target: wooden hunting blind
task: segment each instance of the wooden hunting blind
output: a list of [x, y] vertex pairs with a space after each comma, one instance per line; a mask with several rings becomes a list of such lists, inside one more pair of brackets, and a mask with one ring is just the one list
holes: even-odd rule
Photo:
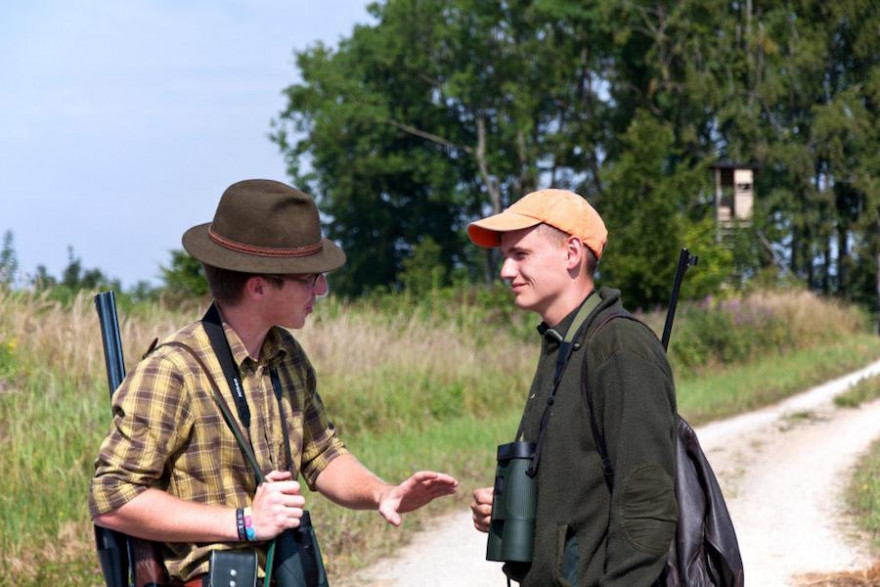
[[751, 223], [754, 198], [754, 174], [758, 167], [750, 164], [730, 162], [720, 162], [712, 165], [715, 175], [715, 197], [716, 219], [719, 226], [723, 228], [731, 228], [736, 224], [743, 226]]

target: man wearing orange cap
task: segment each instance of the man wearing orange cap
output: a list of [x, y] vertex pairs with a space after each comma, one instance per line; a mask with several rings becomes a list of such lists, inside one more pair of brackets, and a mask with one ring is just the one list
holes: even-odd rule
[[[594, 274], [606, 244], [607, 230], [596, 210], [582, 197], [568, 190], [546, 189], [526, 195], [503, 212], [469, 224], [468, 234], [473, 243], [485, 248], [500, 247], [504, 259], [500, 276], [510, 284], [518, 308], [536, 312], [543, 320], [538, 329], [542, 337], [541, 354], [516, 438], [537, 444], [538, 458], [532, 461], [536, 490], [535, 536], [531, 563], [506, 563], [504, 571], [525, 586], [565, 585], [646, 586], [654, 584], [664, 572], [667, 552], [675, 533], [677, 508], [673, 482], [675, 469], [674, 438], [676, 405], [672, 374], [662, 346], [654, 334], [638, 322], [622, 319], [604, 321], [622, 309], [619, 290], [594, 287]], [[471, 506], [476, 529], [486, 532], [490, 527], [494, 488], [476, 489]], [[612, 479], [607, 479], [596, 439], [597, 429], [605, 441]]]
[[315, 372], [304, 351], [288, 330], [302, 328], [318, 297], [327, 293], [326, 272], [342, 267], [346, 256], [333, 242], [322, 237], [317, 207], [309, 196], [280, 182], [248, 179], [228, 187], [221, 199], [212, 222], [198, 225], [185, 232], [182, 243], [188, 252], [203, 263], [214, 301], [204, 318], [178, 331], [143, 360], [128, 375], [113, 397], [113, 422], [99, 452], [89, 498], [90, 513], [97, 525], [163, 544], [164, 561], [172, 585], [207, 585], [209, 568], [216, 552], [235, 551], [264, 567], [271, 540], [303, 523], [305, 502], [297, 480], [300, 475], [313, 490], [348, 508], [375, 509], [391, 524], [400, 526], [401, 516], [455, 490], [458, 481], [447, 475], [424, 470], [398, 485], [387, 484], [361, 465], [340, 440], [317, 393]]

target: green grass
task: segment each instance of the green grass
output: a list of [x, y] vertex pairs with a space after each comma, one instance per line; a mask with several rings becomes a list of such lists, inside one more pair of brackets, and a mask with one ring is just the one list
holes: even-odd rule
[[880, 375], [875, 376], [862, 379], [845, 392], [834, 399], [834, 403], [839, 407], [855, 408], [864, 403], [876, 399], [880, 396]]
[[678, 409], [680, 413], [694, 425], [744, 412], [771, 404], [799, 391], [859, 368], [880, 357], [880, 337], [866, 334], [858, 334], [839, 340], [830, 345], [764, 357], [749, 364], [726, 367], [699, 377], [692, 377], [677, 382]]
[[846, 501], [850, 512], [857, 521], [858, 525], [871, 535], [875, 547], [880, 548], [880, 441], [874, 443], [868, 452], [861, 458], [856, 466], [854, 474], [847, 488], [846, 495]]
[[[510, 324], [507, 313], [469, 307], [457, 299], [431, 300], [430, 309], [397, 308], [386, 299], [351, 306], [330, 300], [298, 336], [318, 371], [319, 390], [346, 443], [363, 463], [389, 481], [400, 481], [419, 469], [444, 470], [462, 482], [458, 494], [405, 517], [404, 528], [394, 529], [373, 512], [353, 512], [336, 507], [317, 495], [308, 498], [331, 576], [341, 577], [406, 541], [431, 516], [454, 507], [465, 508], [473, 488], [492, 484], [496, 446], [513, 439], [538, 352], [532, 321], [520, 315]], [[23, 296], [4, 296], [0, 290], [0, 468], [0, 569], [0, 585], [101, 585], [86, 502], [93, 461], [111, 419], [97, 326], [90, 298], [77, 299], [70, 308]], [[712, 345], [693, 346], [678, 382], [679, 409], [694, 425], [762, 406], [880, 358], [880, 338], [861, 334], [855, 325], [843, 336], [835, 329], [847, 321], [835, 314], [833, 327], [815, 323], [826, 312], [810, 309], [807, 322], [789, 317], [781, 322], [809, 332], [784, 336], [788, 346], [780, 353], [756, 345], [749, 353], [740, 352], [747, 365], [722, 365], [726, 342], [713, 334]], [[129, 368], [154, 336], [163, 336], [191, 319], [197, 312], [178, 313], [153, 306], [136, 307], [121, 319]], [[763, 305], [788, 316], [803, 305], [771, 300]], [[713, 328], [690, 329], [683, 314], [672, 340], [695, 330], [712, 334]], [[739, 350], [747, 329], [734, 333]], [[739, 306], [730, 311], [734, 317], [743, 313]]]
[[330, 575], [346, 576], [350, 570], [361, 567], [407, 541], [413, 532], [421, 528], [429, 517], [454, 508], [466, 508], [473, 488], [491, 485], [494, 479], [496, 446], [513, 439], [519, 420], [520, 408], [484, 419], [464, 417], [444, 423], [427, 426], [418, 431], [410, 430], [391, 435], [362, 435], [346, 443], [358, 459], [383, 478], [390, 481], [401, 481], [419, 470], [437, 470], [452, 474], [461, 482], [456, 495], [437, 501], [420, 511], [405, 515], [403, 528], [395, 529], [374, 512], [352, 512], [335, 506], [319, 496], [307, 497], [324, 553]]
[[[846, 493], [846, 503], [857, 524], [871, 535], [874, 547], [880, 549], [880, 441], [876, 441], [860, 459], [849, 482]], [[862, 404], [877, 399], [880, 395], [880, 376], [874, 376], [861, 380], [844, 393], [834, 399], [836, 405], [843, 408], [856, 408]]]

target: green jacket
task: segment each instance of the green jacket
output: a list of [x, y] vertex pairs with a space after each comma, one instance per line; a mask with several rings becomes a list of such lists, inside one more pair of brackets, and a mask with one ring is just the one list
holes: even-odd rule
[[[533, 563], [522, 581], [523, 586], [572, 585], [583, 587], [598, 585], [635, 587], [652, 585], [663, 570], [676, 525], [677, 505], [674, 492], [676, 403], [672, 374], [662, 345], [647, 328], [630, 320], [616, 319], [606, 324], [585, 348], [584, 344], [591, 331], [612, 308], [621, 306], [619, 291], [602, 287], [599, 306], [589, 315], [579, 345], [573, 352], [556, 393], [537, 475], [537, 508]], [[523, 439], [535, 442], [551, 388], [559, 344], [545, 336], [539, 361], [523, 416]], [[614, 496], [609, 493], [589, 422], [590, 415], [583, 393], [582, 377], [587, 377], [594, 403], [598, 425], [602, 428], [615, 475]], [[555, 330], [563, 336], [577, 313], [577, 308], [558, 325]]]

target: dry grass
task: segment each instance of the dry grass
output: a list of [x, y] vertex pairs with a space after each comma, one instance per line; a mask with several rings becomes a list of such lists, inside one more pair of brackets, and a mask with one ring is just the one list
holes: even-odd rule
[[[46, 294], [34, 294], [26, 292], [13, 293], [0, 289], [0, 343], [12, 343], [18, 356], [27, 367], [38, 366], [47, 370], [62, 373], [72, 378], [80, 385], [87, 385], [104, 375], [105, 369], [99, 324], [92, 294], [81, 292], [69, 306], [50, 299]], [[146, 349], [154, 337], [172, 332], [181, 319], [179, 315], [167, 309], [158, 308], [148, 316], [127, 316], [120, 312], [120, 330], [127, 367], [133, 365]]]
[[[330, 319], [318, 317], [295, 334], [322, 375], [331, 375], [340, 373], [360, 374], [374, 370], [380, 365], [390, 369], [416, 370], [437, 373], [452, 373], [459, 369], [480, 367], [490, 362], [494, 368], [517, 370], [523, 359], [534, 359], [534, 347], [523, 345], [506, 337], [496, 338], [495, 344], [483, 346], [467, 333], [451, 324], [427, 322], [410, 314], [401, 313], [383, 316], [381, 320], [364, 312], [342, 313]], [[319, 301], [316, 312], [322, 311]]]
[[800, 575], [795, 578], [797, 587], [876, 587], [880, 586], [880, 564], [864, 570], [856, 571], [833, 573], [813, 573]]
[[[109, 421], [106, 376], [98, 319], [91, 294], [81, 294], [66, 306], [43, 295], [0, 291], [0, 351], [6, 350], [8, 372], [4, 372], [4, 356], [0, 352], [0, 455], [0, 463], [7, 469], [0, 501], [11, 517], [0, 517], [0, 567], [12, 571], [15, 585], [27, 578], [35, 584], [65, 576], [67, 584], [99, 584], [92, 542], [92, 528], [84, 506], [92, 462]], [[295, 334], [307, 351], [318, 373], [319, 388], [332, 414], [348, 442], [362, 444], [355, 432], [391, 432], [438, 424], [437, 417], [457, 418], [471, 397], [490, 397], [500, 386], [516, 396], [528, 382], [536, 349], [506, 337], [487, 345], [454, 325], [426, 322], [404, 312], [377, 314], [357, 311], [322, 314], [334, 301], [321, 301], [307, 327]], [[204, 309], [140, 306], [129, 312], [120, 305], [119, 316], [126, 366], [130, 370], [155, 337], [163, 338], [199, 316]], [[339, 517], [340, 508], [328, 508], [322, 519], [328, 554], [338, 561], [354, 545], [371, 540], [360, 525]], [[375, 455], [372, 446], [357, 451], [384, 476], [397, 480], [412, 465], [403, 459], [391, 469], [389, 455]], [[32, 491], [44, 485], [46, 472], [64, 468], [64, 480], [53, 474], [53, 485], [64, 484], [67, 492]], [[440, 469], [441, 446], [422, 457], [414, 446], [401, 451]], [[504, 371], [510, 370], [519, 383], [506, 385]], [[485, 379], [497, 380], [497, 388], [481, 385]], [[40, 422], [40, 434], [34, 435], [32, 422]], [[459, 402], [456, 409], [445, 410], [446, 403]], [[342, 552], [332, 552], [332, 544], [341, 544]], [[466, 454], [457, 446], [449, 454]], [[366, 410], [375, 410], [376, 417], [365, 416]], [[394, 418], [393, 427], [380, 418]], [[491, 446], [481, 439], [474, 446]], [[357, 421], [369, 419], [368, 425], [360, 426]]]
[[751, 293], [744, 299], [744, 303], [759, 309], [766, 309], [768, 313], [780, 318], [789, 326], [792, 337], [801, 348], [839, 337], [854, 332], [865, 332], [869, 329], [867, 316], [852, 306], [846, 306], [836, 300], [822, 298], [811, 292], [804, 290], [763, 290]]
[[[468, 465], [491, 476], [491, 466], [468, 452], [476, 447], [489, 454], [507, 431], [511, 433], [537, 357], [537, 336], [526, 344], [497, 323], [485, 323], [462, 307], [459, 321], [418, 318], [411, 312], [342, 307], [333, 300], [323, 300], [305, 328], [296, 332], [317, 370], [320, 393], [344, 435], [369, 465], [388, 478], [397, 478], [417, 463], [467, 474]], [[0, 567], [10, 572], [0, 578], [0, 584], [22, 584], [23, 578], [48, 584], [61, 577], [66, 584], [100, 585], [84, 501], [92, 461], [109, 420], [105, 367], [97, 316], [91, 294], [81, 294], [67, 306], [40, 295], [0, 291], [0, 463], [6, 472], [0, 487], [0, 505], [9, 515], [0, 518]], [[859, 314], [803, 292], [754, 294], [748, 300], [785, 317], [800, 336], [818, 343], [853, 332], [861, 330]], [[127, 367], [131, 368], [155, 337], [162, 338], [201, 315], [204, 307], [170, 307], [159, 304], [118, 312]], [[342, 556], [357, 559], [365, 542], [377, 541], [374, 527], [360, 526], [365, 516], [330, 507], [321, 516], [321, 540], [339, 572], [358, 563], [339, 560]], [[39, 491], [48, 477], [54, 481], [52, 491]], [[31, 431], [33, 421], [42, 422], [38, 436]], [[511, 421], [497, 422], [499, 413]], [[476, 415], [475, 422], [461, 416]]]

